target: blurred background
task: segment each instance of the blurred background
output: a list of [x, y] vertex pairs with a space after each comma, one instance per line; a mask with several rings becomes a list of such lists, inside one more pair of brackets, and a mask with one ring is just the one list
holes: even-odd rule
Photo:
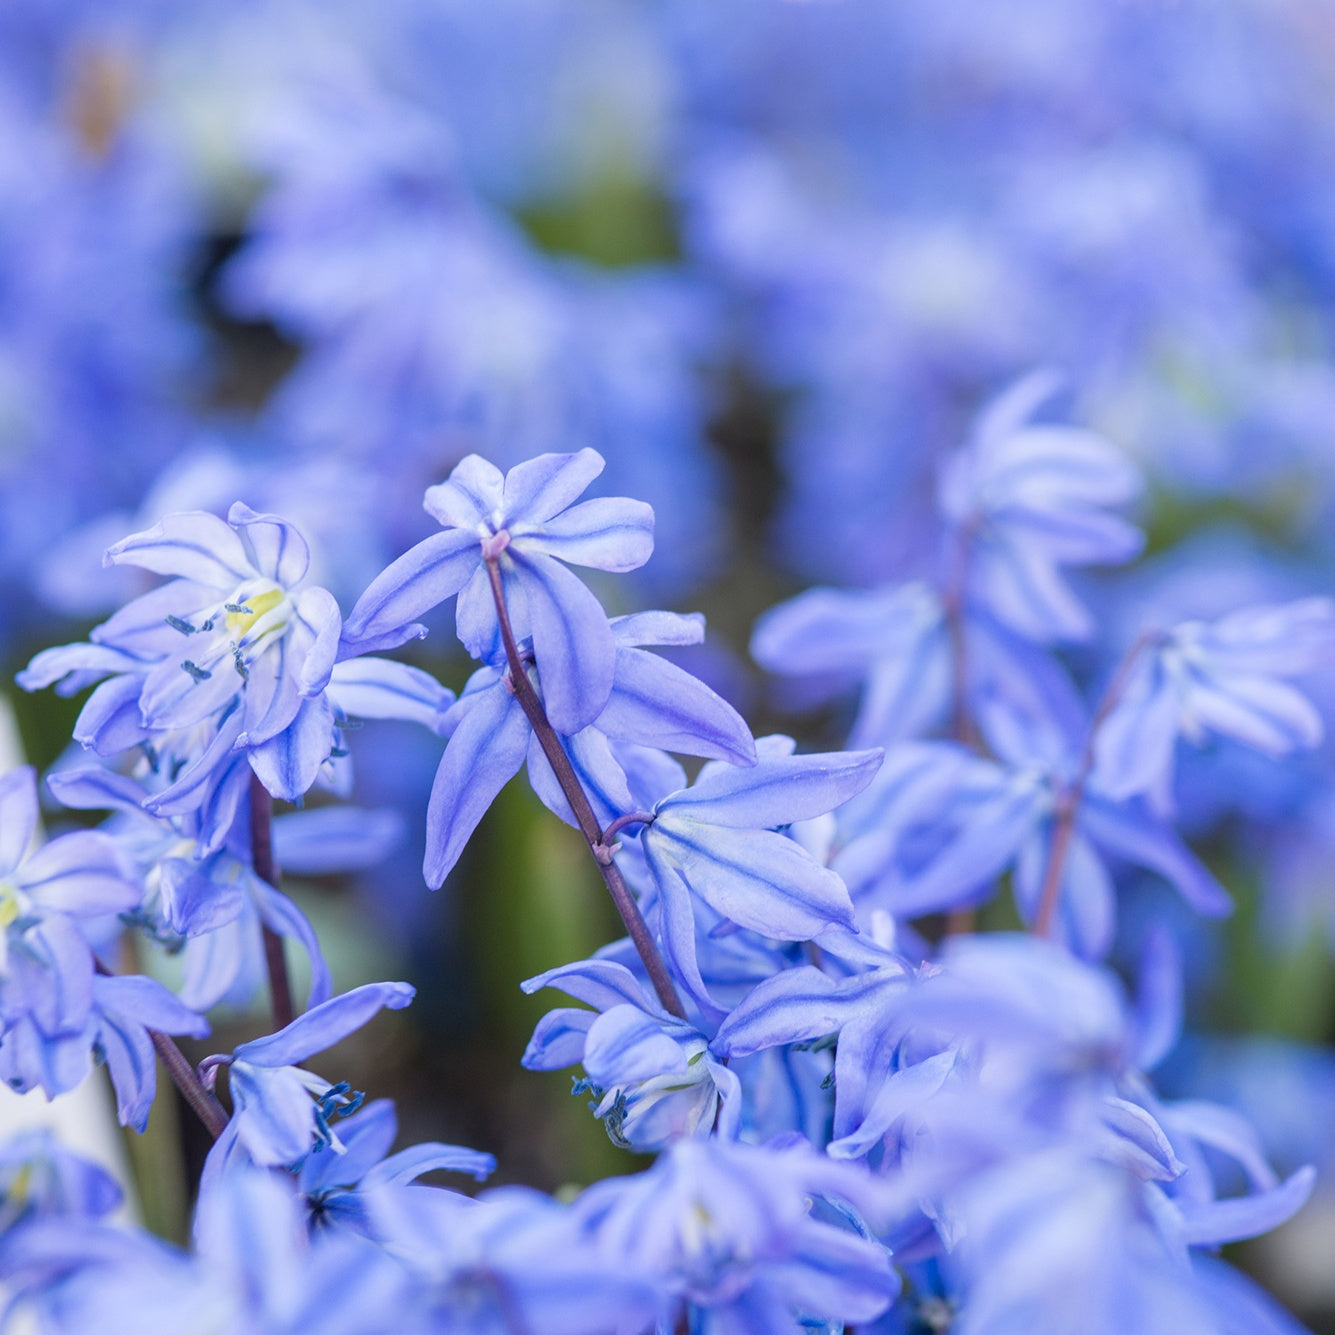
[[[749, 664], [745, 648], [757, 614], [811, 582], [868, 586], [932, 571], [939, 556], [932, 501], [939, 464], [990, 396], [1037, 365], [1062, 373], [1067, 414], [1135, 454], [1150, 480], [1138, 517], [1151, 537], [1145, 560], [1095, 588], [1101, 634], [1115, 651], [1151, 610], [1167, 619], [1335, 589], [1335, 11], [1326, 0], [1011, 0], [892, 5], [880, 0], [245, 0], [8, 0], [0, 11], [0, 675], [27, 759], [45, 768], [63, 753], [79, 700], [18, 696], [12, 676], [40, 647], [77, 639], [137, 589], [135, 571], [100, 569], [103, 548], [170, 510], [248, 504], [293, 518], [345, 610], [387, 560], [432, 530], [420, 494], [470, 451], [507, 466], [535, 452], [594, 446], [608, 459], [602, 490], [647, 499], [657, 510], [657, 555], [637, 576], [598, 588], [614, 612], [651, 604], [708, 613], [711, 641], [688, 661], [762, 731], [780, 727], [812, 745], [839, 746], [848, 714], [780, 691]], [[580, 842], [512, 785], [441, 892], [421, 881], [422, 821], [440, 739], [386, 724], [358, 736], [358, 802], [394, 814], [401, 835], [383, 862], [358, 877], [289, 887], [320, 930], [340, 989], [376, 978], [409, 978], [420, 998], [345, 1057], [354, 1085], [398, 1099], [403, 1137], [457, 1141], [495, 1152], [505, 1179], [553, 1189], [632, 1168], [560, 1076], [526, 1074], [517, 1061], [546, 1000], [521, 996], [518, 980], [590, 952], [617, 932]], [[1284, 768], [1221, 745], [1185, 762], [1181, 791], [1188, 832], [1240, 901], [1226, 926], [1189, 924], [1192, 1035], [1167, 1082], [1234, 1101], [1260, 1126], [1278, 1168], [1331, 1163], [1335, 1128], [1335, 769], [1329, 749]], [[1335, 1186], [1291, 1225], [1242, 1257], [1316, 1327], [1335, 1330]], [[161, 1099], [146, 1139], [132, 1146], [153, 1224], [179, 1236], [187, 1201], [154, 1166], [199, 1153], [192, 1126]], [[409, 656], [458, 690], [469, 668], [453, 647], [448, 611]], [[1192, 766], [1211, 766], [1210, 800], [1193, 801]], [[235, 1037], [252, 1036], [259, 1017], [236, 1016]]]

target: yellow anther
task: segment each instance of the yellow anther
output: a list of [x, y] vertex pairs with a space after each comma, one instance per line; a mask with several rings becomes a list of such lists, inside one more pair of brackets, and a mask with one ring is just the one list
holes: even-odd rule
[[239, 640], [254, 626], [260, 617], [280, 604], [285, 596], [282, 588], [274, 587], [263, 593], [253, 595], [238, 604], [246, 611], [230, 611], [226, 614], [225, 623], [230, 639]]

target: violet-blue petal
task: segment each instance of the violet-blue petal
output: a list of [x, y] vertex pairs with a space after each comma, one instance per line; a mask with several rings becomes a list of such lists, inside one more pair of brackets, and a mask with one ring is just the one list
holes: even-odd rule
[[272, 795], [287, 801], [296, 801], [310, 789], [332, 748], [334, 723], [332, 708], [327, 698], [322, 695], [302, 700], [292, 723], [281, 734], [249, 750], [250, 765], [262, 784]]
[[147, 738], [148, 732], [143, 723], [140, 702], [143, 679], [135, 676], [122, 675], [103, 682], [96, 687], [82, 708], [72, 731], [73, 739], [82, 746], [100, 755], [109, 756], [137, 745]]
[[189, 642], [191, 637], [167, 622], [168, 617], [175, 618], [199, 630], [198, 618], [204, 611], [216, 608], [219, 598], [219, 589], [185, 579], [175, 579], [135, 598], [90, 632], [90, 640], [94, 643], [112, 646], [124, 652], [156, 658]]
[[1197, 912], [1214, 917], [1225, 916], [1232, 912], [1232, 899], [1205, 866], [1171, 829], [1147, 814], [1116, 807], [1088, 795], [1081, 808], [1079, 823], [1084, 834], [1100, 848], [1135, 865], [1151, 870], [1168, 880]]
[[634, 1081], [647, 1080], [666, 1072], [686, 1072], [687, 1056], [669, 1028], [686, 1029], [680, 1023], [650, 1015], [636, 1005], [624, 1004], [613, 1007], [596, 1017], [588, 1032], [583, 1058], [585, 1068], [594, 1083], [605, 1088]]
[[55, 684], [59, 695], [68, 697], [110, 673], [132, 672], [145, 669], [149, 665], [139, 657], [108, 645], [79, 643], [52, 647], [41, 651], [14, 678], [24, 690], [35, 691]]
[[523, 765], [527, 751], [530, 726], [521, 706], [498, 680], [494, 686], [474, 694], [449, 740], [437, 770], [428, 807], [424, 875], [428, 885], [438, 888], [461, 855], [466, 842], [498, 793]]
[[377, 657], [360, 657], [336, 664], [331, 674], [329, 690], [338, 707], [348, 716], [363, 719], [395, 719], [418, 723], [437, 733], [441, 733], [443, 716], [455, 699], [454, 693], [439, 683], [428, 673], [411, 665]]
[[705, 632], [705, 619], [701, 613], [682, 614], [658, 610], [651, 610], [612, 618], [610, 622], [615, 643], [620, 648], [631, 648], [644, 645], [663, 646], [687, 646], [702, 643]]
[[871, 751], [761, 757], [755, 767], [717, 766], [703, 773], [695, 785], [664, 800], [659, 806], [660, 812], [731, 828], [765, 829], [826, 814], [859, 793], [871, 782], [882, 762], [884, 753], [878, 749]]
[[559, 1007], [545, 1014], [537, 1023], [520, 1062], [527, 1070], [556, 1071], [582, 1062], [589, 1029], [598, 1017], [598, 1012], [580, 1008]]
[[254, 571], [289, 589], [303, 579], [309, 568], [309, 546], [294, 525], [274, 514], [259, 513], [238, 500], [228, 509], [228, 522], [237, 532]]
[[42, 908], [85, 917], [124, 911], [137, 906], [142, 892], [130, 879], [130, 870], [116, 842], [109, 836], [98, 831], [84, 830], [64, 835], [50, 841], [40, 848], [19, 868], [15, 881]]
[[22, 863], [36, 832], [39, 813], [36, 785], [36, 772], [32, 766], [21, 766], [0, 776], [0, 877], [7, 877]]
[[196, 664], [191, 668], [185, 665], [192, 662], [187, 648], [179, 658], [165, 659], [152, 669], [143, 680], [139, 698], [142, 720], [146, 728], [157, 730], [182, 729], [204, 721], [219, 713], [243, 688], [243, 683], [230, 658], [221, 658], [208, 665]]
[[301, 1192], [309, 1196], [322, 1190], [359, 1183], [389, 1152], [397, 1135], [398, 1123], [393, 1101], [378, 1098], [339, 1124], [339, 1136], [345, 1150], [343, 1154], [318, 1153], [308, 1155], [303, 1162], [298, 1177]]
[[306, 952], [310, 967], [310, 987], [307, 1005], [313, 1008], [328, 1001], [332, 993], [332, 979], [317, 935], [308, 920], [294, 902], [261, 879], [256, 877], [251, 890], [261, 922], [280, 936], [298, 941]]
[[445, 527], [466, 530], [475, 546], [479, 543], [477, 526], [503, 510], [505, 478], [495, 465], [478, 455], [470, 454], [459, 462], [445, 481], [427, 488], [424, 497], [424, 509]]
[[821, 866], [795, 841], [769, 831], [709, 825], [674, 814], [670, 822], [660, 817], [642, 837], [656, 877], [679, 875], [688, 881], [694, 892], [725, 918], [772, 939], [808, 940], [832, 923], [853, 927], [855, 916], [846, 886], [835, 873]]
[[403, 982], [383, 982], [363, 985], [310, 1009], [277, 1033], [241, 1044], [234, 1051], [235, 1058], [250, 1065], [273, 1068], [296, 1065], [333, 1046], [368, 1023], [382, 1008], [401, 1009], [410, 1004], [417, 989]]
[[458, 593], [479, 565], [481, 559], [477, 534], [459, 529], [449, 529], [424, 539], [390, 564], [364, 591], [344, 623], [345, 640], [356, 642], [382, 636], [419, 619], [426, 612]]
[[245, 725], [237, 744], [242, 747], [257, 746], [272, 739], [291, 725], [302, 702], [297, 677], [292, 660], [296, 649], [291, 636], [286, 636], [257, 656], [250, 669], [243, 704]]
[[750, 730], [735, 709], [697, 678], [671, 662], [639, 649], [618, 647], [616, 653], [613, 687], [606, 706], [596, 720], [598, 729], [609, 736], [680, 753], [732, 761], [744, 765], [755, 764], [756, 752]]
[[643, 989], [632, 972], [623, 965], [607, 959], [591, 959], [557, 967], [523, 981], [520, 986], [527, 995], [547, 987], [554, 987], [600, 1011], [627, 1002], [645, 1009], [647, 999]]
[[[47, 786], [63, 807], [80, 810], [109, 810], [139, 812], [145, 796], [144, 789], [134, 780], [113, 770], [89, 766], [55, 771], [46, 777]], [[0, 855], [0, 869], [5, 865]]]
[[646, 503], [624, 498], [601, 498], [584, 502], [534, 526], [516, 524], [512, 526], [515, 547], [526, 554], [542, 553], [574, 565], [619, 573], [639, 569], [653, 552], [654, 513]]
[[435, 1171], [447, 1171], [465, 1173], [480, 1182], [496, 1170], [496, 1160], [491, 1154], [463, 1147], [434, 1142], [426, 1142], [408, 1148], [387, 1157], [367, 1174], [366, 1183], [374, 1186], [410, 1183], [425, 1173]]
[[1188, 1243], [1199, 1246], [1215, 1246], [1257, 1236], [1276, 1228], [1297, 1213], [1310, 1197], [1316, 1178], [1316, 1169], [1309, 1165], [1298, 1170], [1275, 1188], [1245, 1196], [1205, 1202], [1181, 1203], [1185, 1236]]
[[255, 575], [248, 554], [236, 531], [215, 515], [200, 510], [167, 515], [151, 528], [127, 537], [109, 548], [104, 558], [104, 564], [131, 564], [159, 574], [178, 576], [221, 590], [228, 590]]
[[513, 529], [517, 525], [543, 525], [569, 507], [603, 471], [606, 462], [597, 451], [587, 447], [572, 454], [545, 453], [519, 463], [505, 476], [502, 486], [501, 508], [506, 526]]
[[276, 861], [286, 871], [299, 876], [321, 875], [368, 869], [384, 861], [404, 839], [405, 819], [391, 808], [372, 809], [342, 806], [330, 806], [285, 814], [273, 818], [272, 829]]
[[342, 622], [338, 605], [332, 594], [320, 586], [301, 590], [296, 596], [297, 609], [301, 618], [313, 633], [313, 639], [298, 670], [298, 684], [303, 695], [311, 695], [326, 689], [339, 651]]
[[606, 614], [597, 599], [581, 581], [552, 558], [539, 554], [521, 556], [516, 552], [514, 559], [525, 588], [529, 625], [547, 715], [557, 731], [569, 735], [594, 722], [607, 703], [613, 684], [615, 649]]

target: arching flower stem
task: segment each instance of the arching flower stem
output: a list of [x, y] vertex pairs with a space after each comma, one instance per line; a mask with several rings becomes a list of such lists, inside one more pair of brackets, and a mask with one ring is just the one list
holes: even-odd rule
[[485, 561], [509, 667], [511, 686], [549, 762], [593, 856], [605, 884], [664, 1009], [682, 1020], [687, 1017], [669, 972], [635, 900], [613, 858], [602, 829], [557, 734], [546, 715], [544, 708], [528, 677], [508, 615], [498, 557], [487, 554]]

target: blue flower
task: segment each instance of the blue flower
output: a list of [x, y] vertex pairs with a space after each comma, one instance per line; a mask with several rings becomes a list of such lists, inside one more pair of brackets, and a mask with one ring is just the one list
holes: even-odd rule
[[301, 1068], [300, 1064], [350, 1035], [371, 1020], [382, 1008], [402, 1009], [410, 1003], [416, 990], [403, 982], [367, 984], [311, 1008], [277, 1033], [239, 1045], [232, 1054], [209, 1057], [201, 1067], [211, 1083], [220, 1067], [227, 1067], [235, 1113], [211, 1151], [206, 1175], [210, 1181], [225, 1171], [238, 1148], [250, 1161], [263, 1166], [298, 1166], [311, 1152], [330, 1148], [336, 1154], [344, 1150], [332, 1123], [356, 1110], [363, 1099], [345, 1084], [335, 1084]]
[[719, 1141], [679, 1140], [647, 1174], [597, 1183], [575, 1205], [586, 1226], [634, 1270], [653, 1278], [662, 1293], [662, 1321], [668, 1329], [681, 1313], [693, 1329], [753, 1335], [802, 1330], [811, 1322], [871, 1322], [891, 1305], [901, 1288], [885, 1248], [865, 1231], [857, 1232], [816, 1207], [817, 1198], [833, 1199], [875, 1215], [879, 1196], [871, 1178], [799, 1145], [765, 1148]]
[[1064, 567], [1125, 562], [1139, 553], [1143, 540], [1140, 531], [1108, 508], [1132, 500], [1142, 485], [1137, 469], [1109, 443], [1092, 432], [1076, 428], [1033, 424], [1029, 419], [1055, 388], [1051, 376], [1040, 372], [1016, 383], [985, 410], [967, 447], [951, 459], [940, 483], [940, 505], [964, 548], [966, 599], [1021, 635], [1039, 641], [1086, 638], [1094, 627], [1089, 615], [1064, 581]]
[[653, 512], [645, 504], [620, 497], [573, 503], [603, 469], [603, 458], [586, 448], [573, 455], [543, 454], [503, 473], [476, 454], [463, 459], [445, 482], [427, 489], [424, 505], [445, 531], [423, 541], [395, 561], [366, 590], [349, 616], [344, 635], [350, 645], [382, 647], [411, 633], [406, 627], [428, 610], [458, 593], [456, 620], [459, 637], [473, 657], [495, 659], [500, 635], [485, 561], [499, 561], [516, 637], [531, 638], [539, 671], [543, 673], [548, 713], [555, 728], [570, 735], [593, 721], [609, 700], [615, 663], [615, 647], [605, 613], [589, 590], [566, 570], [562, 562], [612, 571], [636, 570], [652, 551]]
[[1232, 612], [1213, 622], [1187, 622], [1166, 633], [1146, 636], [1143, 644], [1133, 648], [1135, 660], [1113, 706], [1096, 734], [1093, 785], [1115, 799], [1145, 793], [1169, 805], [1176, 744], [1180, 736], [1200, 746], [1211, 736], [1226, 737], [1274, 758], [1316, 746], [1325, 734], [1321, 716], [1305, 694], [1290, 682], [1328, 667], [1335, 656], [1335, 603], [1325, 598], [1309, 598], [1286, 604], [1254, 607]]
[[596, 1009], [561, 1008], [548, 1013], [539, 1023], [523, 1057], [523, 1065], [532, 1070], [554, 1070], [581, 1062], [589, 1079], [574, 1091], [594, 1093], [593, 1112], [604, 1120], [610, 1137], [620, 1145], [642, 1151], [659, 1149], [684, 1136], [736, 1135], [741, 1121], [741, 1090], [737, 1077], [717, 1058], [704, 1034], [692, 1024], [676, 1019], [651, 1000], [630, 970], [615, 961], [594, 959], [550, 970], [521, 984], [527, 993], [552, 985]]
[[748, 769], [710, 761], [692, 786], [669, 794], [654, 805], [653, 820], [638, 836], [657, 894], [657, 921], [668, 962], [707, 1017], [716, 1019], [722, 1013], [709, 995], [697, 962], [695, 904], [697, 899], [723, 919], [776, 940], [809, 940], [831, 924], [853, 925], [854, 912], [845, 884], [794, 840], [776, 832], [779, 827], [828, 812], [866, 787], [881, 764], [882, 752], [870, 751], [794, 756], [792, 739], [772, 736], [760, 745], [760, 762]]

